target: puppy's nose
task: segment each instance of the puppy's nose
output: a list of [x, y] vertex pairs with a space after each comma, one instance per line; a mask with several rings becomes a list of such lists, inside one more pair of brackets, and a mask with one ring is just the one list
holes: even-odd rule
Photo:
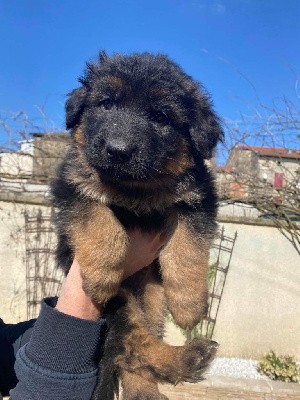
[[123, 162], [128, 161], [131, 157], [133, 153], [136, 148], [136, 146], [132, 144], [124, 142], [123, 140], [117, 139], [111, 139], [107, 142], [106, 147], [106, 151], [108, 156], [111, 160], [119, 162]]

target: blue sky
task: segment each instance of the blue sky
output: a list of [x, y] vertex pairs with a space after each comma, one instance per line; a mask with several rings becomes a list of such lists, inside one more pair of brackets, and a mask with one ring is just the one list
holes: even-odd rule
[[[47, 116], [59, 130], [64, 127], [64, 103], [68, 92], [78, 86], [77, 79], [82, 73], [86, 61], [95, 58], [100, 49], [105, 49], [108, 53], [146, 51], [166, 53], [177, 62], [192, 76], [203, 83], [213, 97], [216, 110], [222, 118], [235, 120], [239, 118], [241, 112], [248, 113], [251, 107], [257, 103], [257, 96], [267, 104], [284, 95], [293, 101], [297, 99], [295, 88], [296, 79], [300, 77], [299, 45], [300, 41], [300, 0], [154, 0], [150, 1], [136, 0], [85, 1], [73, 0], [0, 0], [0, 45], [1, 51], [0, 74], [0, 116], [9, 111], [24, 111], [38, 125], [43, 123], [37, 107], [44, 107]], [[0, 142], [4, 140], [4, 134], [0, 131]]]

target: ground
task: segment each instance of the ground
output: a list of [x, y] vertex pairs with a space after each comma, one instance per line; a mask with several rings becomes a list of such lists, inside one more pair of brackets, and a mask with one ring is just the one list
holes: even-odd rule
[[177, 385], [176, 387], [166, 386], [161, 386], [160, 390], [172, 400], [237, 400], [300, 400], [300, 384], [274, 382], [270, 382], [262, 380], [243, 379], [239, 379], [220, 377], [210, 377], [206, 380], [197, 384], [191, 384]]

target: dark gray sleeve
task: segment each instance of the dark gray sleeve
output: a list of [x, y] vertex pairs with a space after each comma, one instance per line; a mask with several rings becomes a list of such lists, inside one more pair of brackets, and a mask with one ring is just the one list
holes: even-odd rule
[[15, 358], [17, 351], [25, 344], [30, 340], [31, 335], [35, 321], [34, 319], [29, 321], [23, 322], [16, 324], [5, 324], [2, 320], [0, 323], [0, 391], [2, 395], [8, 395], [10, 389], [16, 386], [17, 382], [17, 378], [14, 370]]
[[10, 392], [11, 400], [39, 400], [43, 399], [52, 400], [84, 400], [90, 399], [97, 381], [99, 352], [105, 328], [105, 321], [87, 321], [64, 314], [54, 309], [57, 299], [49, 298], [43, 303], [40, 315], [35, 324], [30, 341], [18, 351], [15, 365], [15, 369], [18, 380], [17, 386]]

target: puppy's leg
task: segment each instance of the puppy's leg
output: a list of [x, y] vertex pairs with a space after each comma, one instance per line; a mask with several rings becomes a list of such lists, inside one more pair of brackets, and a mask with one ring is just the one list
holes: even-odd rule
[[[147, 322], [137, 300], [131, 295], [127, 293], [127, 304], [124, 310], [126, 315], [127, 325], [130, 329], [125, 334], [122, 339], [122, 351], [114, 360], [115, 364], [120, 371], [124, 371], [131, 373], [129, 382], [126, 378], [123, 384], [126, 393], [134, 392], [139, 385], [140, 379], [137, 377], [137, 383], [133, 383], [134, 376], [137, 375], [150, 382], [167, 382], [175, 384], [182, 381], [196, 382], [200, 380], [203, 373], [216, 351], [217, 345], [215, 342], [201, 338], [195, 339], [184, 346], [171, 346], [149, 333], [147, 326]], [[133, 387], [125, 387], [126, 384]], [[132, 400], [130, 397], [125, 400]]]
[[[161, 279], [158, 275], [158, 263], [153, 263], [152, 265], [140, 271], [125, 281], [126, 287], [139, 298], [140, 305], [144, 315], [145, 323], [150, 334], [159, 339], [163, 339], [166, 310], [166, 305], [163, 286], [162, 288]], [[159, 392], [157, 380], [149, 374], [144, 373], [144, 377], [135, 372], [130, 372], [123, 369], [121, 373], [121, 379], [123, 391], [123, 400], [167, 400], [167, 397]]]
[[[108, 330], [99, 367], [101, 371], [93, 396], [93, 400], [112, 400], [114, 391], [118, 398], [119, 389], [116, 378], [120, 378], [123, 391], [122, 400], [166, 400], [167, 398], [159, 392], [156, 378], [145, 370], [142, 376], [134, 371], [135, 367], [141, 365], [135, 361], [140, 356], [136, 352], [136, 346], [143, 346], [139, 341], [140, 337], [136, 337], [137, 342], [129, 343], [130, 337], [135, 335], [135, 332], [139, 332], [141, 325], [147, 325], [151, 331], [161, 335], [157, 327], [152, 326], [158, 322], [161, 328], [159, 315], [161, 312], [157, 311], [147, 316], [143, 311], [143, 303], [148, 299], [153, 307], [154, 303], [150, 299], [150, 291], [153, 296], [155, 291], [158, 296], [157, 300], [161, 299], [161, 293], [163, 289], [152, 275], [151, 267], [148, 267], [126, 280], [122, 285], [122, 287], [126, 285], [126, 289], [120, 289], [118, 296], [109, 301], [105, 309], [105, 316], [108, 326]], [[149, 278], [149, 288], [146, 290], [147, 294], [144, 299], [144, 290], [148, 283], [146, 282]], [[146, 341], [148, 333], [144, 330], [145, 337]]]
[[159, 392], [158, 388], [158, 384], [152, 379], [147, 379], [134, 373], [123, 370], [121, 374], [121, 378], [123, 390], [122, 400], [169, 400], [166, 396]]
[[166, 299], [165, 300], [164, 290], [159, 272], [159, 264], [155, 262], [149, 266], [139, 271], [129, 278], [123, 283], [123, 286], [129, 289], [139, 300], [141, 308], [144, 314], [145, 322], [150, 333], [159, 339], [163, 339], [164, 332], [165, 318], [167, 314]]
[[168, 308], [174, 318], [175, 322], [183, 329], [192, 329], [207, 312], [208, 302], [208, 271], [209, 249], [211, 242], [208, 236], [199, 238], [188, 225], [187, 221], [181, 219], [172, 237], [162, 252], [159, 258]]
[[103, 355], [100, 362], [99, 368], [102, 372], [92, 399], [104, 399], [111, 400], [113, 391], [118, 392], [115, 382], [116, 377], [120, 377], [125, 400], [145, 399], [162, 400], [165, 398], [158, 392], [157, 382], [167, 382], [175, 384], [182, 381], [196, 382], [202, 379], [203, 372], [216, 352], [216, 343], [202, 338], [196, 339], [184, 346], [170, 346], [148, 331], [149, 323], [141, 307], [141, 299], [134, 296], [125, 289], [120, 289], [118, 297], [120, 306], [115, 309], [113, 308], [116, 298], [112, 299], [107, 305], [113, 309], [106, 308], [106, 316], [109, 328], [105, 342]]
[[84, 289], [96, 303], [105, 303], [116, 294], [123, 276], [123, 264], [126, 254], [128, 243], [128, 237], [124, 227], [119, 222], [115, 217], [112, 211], [106, 206], [97, 204], [92, 206], [87, 214], [80, 219], [76, 219], [69, 228], [69, 233], [73, 252], [80, 265]]

